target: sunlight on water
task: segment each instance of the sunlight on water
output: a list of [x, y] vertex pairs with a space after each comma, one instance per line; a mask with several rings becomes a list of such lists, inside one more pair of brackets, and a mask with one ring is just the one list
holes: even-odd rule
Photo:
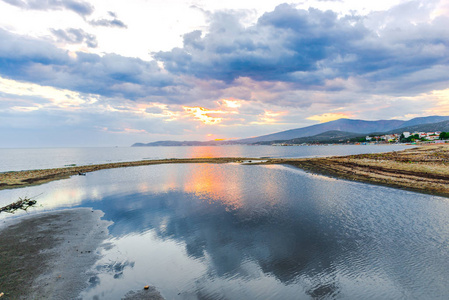
[[[41, 207], [31, 210], [30, 214], [48, 210], [82, 206], [102, 210], [105, 214], [104, 218], [112, 221], [108, 245], [101, 250], [102, 257], [93, 268], [97, 274], [90, 279], [89, 288], [82, 293], [84, 299], [121, 299], [128, 291], [141, 289], [146, 284], [154, 285], [167, 299], [384, 299], [427, 299], [444, 298], [449, 292], [446, 282], [449, 277], [449, 202], [443, 198], [308, 174], [294, 168], [279, 166], [247, 166], [236, 164], [187, 164], [183, 165], [160, 165], [100, 171], [47, 184], [23, 189], [0, 191], [0, 205], [19, 196], [41, 194], [37, 200]], [[2, 214], [1, 219], [15, 217]]]
[[412, 147], [404, 145], [369, 145], [359, 146], [355, 145], [288, 147], [262, 146], [233, 145], [231, 146], [196, 146], [174, 147], [134, 147], [112, 148], [42, 148], [20, 149], [4, 149], [0, 148], [0, 172], [63, 167], [73, 165], [86, 165], [118, 162], [137, 161], [147, 159], [184, 158], [215, 157], [250, 157], [254, 158], [263, 157], [304, 157], [338, 155], [345, 155], [397, 151]]

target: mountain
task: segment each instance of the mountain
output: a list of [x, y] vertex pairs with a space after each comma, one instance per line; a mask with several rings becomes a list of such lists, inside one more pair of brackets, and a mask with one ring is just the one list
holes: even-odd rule
[[431, 116], [427, 117], [421, 117], [412, 119], [403, 123], [400, 127], [407, 127], [419, 125], [435, 123], [446, 121], [448, 121], [449, 120], [449, 116]]
[[235, 143], [250, 144], [265, 141], [284, 141], [303, 137], [312, 136], [329, 131], [339, 131], [365, 134], [377, 132], [388, 132], [392, 130], [408, 126], [432, 123], [449, 120], [449, 116], [431, 116], [427, 117], [421, 117], [412, 119], [408, 121], [398, 120], [385, 120], [371, 121], [347, 119], [340, 119], [333, 121], [296, 129], [294, 129], [247, 139], [236, 140]]
[[158, 142], [144, 143], [136, 143], [131, 146], [134, 147], [138, 147], [157, 146], [202, 146], [221, 145], [230, 144], [230, 142], [226, 141], [174, 141], [156, 141]]
[[[242, 144], [267, 144], [265, 142], [285, 141], [295, 139], [306, 137], [311, 137], [334, 131], [361, 135], [373, 133], [393, 133], [407, 131], [448, 131], [443, 123], [449, 120], [449, 116], [430, 116], [415, 118], [407, 121], [399, 120], [385, 120], [371, 121], [347, 119], [342, 119], [314, 125], [275, 133], [252, 138], [228, 141], [161, 141], [144, 144], [145, 143], [135, 143], [132, 147], [155, 146], [190, 146], [213, 145]], [[440, 123], [440, 125], [431, 125]]]
[[270, 141], [266, 141], [255, 143], [261, 145], [270, 145], [276, 143], [291, 144], [314, 143], [325, 143], [329, 142], [330, 143], [339, 142], [343, 140], [347, 140], [355, 138], [360, 138], [365, 136], [359, 133], [348, 132], [333, 130], [334, 131], [329, 131], [312, 136], [297, 138], [288, 140]]
[[412, 126], [403, 127], [387, 132], [389, 133], [416, 132], [429, 132], [440, 131], [449, 132], [449, 120], [448, 120], [440, 122], [427, 124], [424, 124]]
[[309, 136], [312, 136], [329, 131], [340, 131], [367, 134], [365, 133], [378, 132], [383, 132], [395, 129], [401, 126], [406, 121], [396, 120], [388, 120], [370, 121], [347, 119], [341, 119], [337, 120], [301, 128], [289, 130], [267, 135], [251, 138], [239, 140], [236, 141], [237, 143], [250, 144], [264, 141], [287, 140]]

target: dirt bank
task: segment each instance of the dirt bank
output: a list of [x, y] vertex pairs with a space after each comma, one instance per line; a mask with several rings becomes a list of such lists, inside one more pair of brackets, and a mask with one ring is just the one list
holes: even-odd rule
[[449, 144], [434, 144], [395, 152], [355, 155], [335, 157], [295, 159], [266, 159], [233, 157], [227, 158], [202, 158], [180, 159], [148, 160], [130, 162], [102, 164], [63, 168], [14, 172], [0, 173], [0, 190], [34, 185], [65, 178], [82, 173], [86, 173], [104, 169], [161, 164], [184, 163], [216, 163], [249, 162], [256, 164], [286, 164], [301, 168], [307, 171], [340, 178], [388, 186], [449, 197]]
[[275, 163], [288, 164], [312, 172], [345, 179], [389, 186], [414, 191], [449, 197], [449, 145], [431, 145], [395, 152], [368, 154], [354, 155], [339, 157], [272, 161], [269, 163]]
[[238, 162], [250, 160], [259, 160], [256, 158], [245, 158], [233, 157], [231, 158], [200, 158], [178, 159], [147, 160], [127, 162], [100, 164], [50, 169], [46, 169], [23, 171], [17, 171], [0, 173], [0, 190], [5, 189], [18, 188], [28, 186], [41, 184], [56, 180], [68, 178], [71, 176], [76, 175], [83, 174], [104, 169], [118, 168], [140, 166], [160, 164], [189, 163], [223, 163]]

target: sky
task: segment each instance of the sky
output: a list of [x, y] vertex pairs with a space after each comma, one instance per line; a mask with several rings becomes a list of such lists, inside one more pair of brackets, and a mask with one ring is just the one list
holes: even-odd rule
[[270, 0], [261, 1], [169, 0], [0, 0], [0, 148], [29, 147], [61, 147], [128, 146], [136, 142], [146, 143], [162, 140], [228, 140], [257, 136], [343, 118], [371, 120], [388, 119], [407, 120], [416, 117], [435, 115], [449, 115], [449, 4], [447, 0], [405, 1], [317, 0], [294, 2]]

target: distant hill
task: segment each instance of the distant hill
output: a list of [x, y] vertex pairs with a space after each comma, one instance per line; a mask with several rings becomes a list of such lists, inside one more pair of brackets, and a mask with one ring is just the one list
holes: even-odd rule
[[366, 136], [359, 133], [355, 133], [339, 131], [333, 130], [335, 131], [329, 131], [312, 136], [297, 138], [288, 140], [268, 141], [264, 141], [255, 143], [261, 145], [269, 145], [278, 143], [287, 144], [292, 144], [315, 143], [322, 143], [327, 142], [331, 143], [349, 140], [350, 139], [363, 137]]
[[[190, 146], [213, 145], [240, 144], [270, 144], [277, 141], [284, 141], [308, 137], [312, 137], [320, 139], [334, 132], [333, 134], [355, 134], [361, 136], [372, 133], [393, 133], [407, 131], [444, 131], [448, 129], [425, 129], [428, 128], [436, 128], [431, 124], [442, 123], [449, 120], [449, 116], [431, 116], [416, 118], [406, 121], [400, 120], [385, 120], [371, 121], [347, 119], [342, 119], [314, 125], [275, 133], [252, 138], [228, 141], [160, 141], [148, 143], [135, 143], [132, 147], [155, 146]], [[429, 127], [418, 127], [424, 129], [412, 129], [418, 126], [425, 126], [429, 124]], [[438, 128], [447, 128], [443, 125], [438, 125]], [[323, 136], [315, 136], [325, 133]]]
[[404, 126], [404, 124], [407, 126], [439, 122], [445, 120], [449, 120], [449, 116], [431, 116], [427, 117], [414, 118], [408, 121], [398, 120], [385, 120], [371, 121], [347, 119], [341, 119], [337, 120], [301, 128], [294, 129], [247, 139], [236, 140], [237, 143], [250, 144], [265, 141], [274, 141], [289, 140], [302, 137], [313, 136], [329, 131], [337, 131], [366, 134], [376, 132], [387, 132]]
[[425, 132], [442, 131], [449, 132], [449, 120], [447, 120], [441, 122], [411, 126], [403, 127], [393, 130], [392, 130], [387, 133], [393, 133], [412, 132]]
[[396, 120], [388, 120], [370, 121], [346, 119], [340, 119], [334, 121], [323, 123], [302, 128], [294, 129], [257, 137], [238, 140], [235, 142], [240, 143], [249, 144], [263, 141], [286, 140], [303, 137], [312, 136], [329, 131], [338, 131], [358, 133], [385, 132], [399, 127], [406, 121]]
[[[269, 141], [259, 142], [255, 144], [268, 145], [278, 143], [292, 144], [313, 143], [334, 143], [350, 141], [357, 141], [357, 139], [365, 137], [365, 134], [355, 133], [351, 132], [333, 131], [329, 131], [313, 136], [299, 138], [288, 140]], [[449, 132], [449, 121], [444, 121], [442, 122], [434, 123], [417, 125], [413, 126], [403, 127], [387, 132], [381, 132], [369, 133], [369, 135], [380, 135], [396, 133], [400, 134], [405, 131], [412, 132], [427, 132], [442, 131]]]
[[449, 120], [449, 116], [430, 116], [428, 117], [420, 117], [412, 119], [403, 123], [400, 127], [407, 127], [419, 125], [430, 124], [437, 123]]
[[144, 143], [136, 143], [131, 146], [134, 147], [138, 147], [159, 146], [203, 146], [220, 145], [229, 144], [229, 142], [223, 141], [203, 141], [205, 142], [197, 141], [156, 141], [158, 142]]

